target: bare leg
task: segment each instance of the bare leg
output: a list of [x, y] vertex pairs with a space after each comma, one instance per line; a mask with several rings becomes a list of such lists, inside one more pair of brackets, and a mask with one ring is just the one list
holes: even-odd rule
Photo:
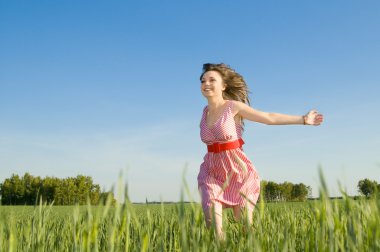
[[233, 206], [233, 212], [235, 221], [239, 221], [241, 217], [241, 209], [239, 205], [235, 205], [237, 206]]
[[222, 213], [222, 205], [221, 203], [216, 201], [217, 202], [214, 202], [212, 207], [207, 209], [204, 209], [204, 213], [206, 222], [206, 227], [209, 228], [210, 228], [213, 221], [214, 220], [215, 227], [217, 235], [220, 240], [224, 240], [225, 238], [225, 236], [222, 229], [223, 224]]
[[212, 221], [212, 208], [203, 208], [205, 219], [206, 223], [206, 227], [209, 228], [211, 227]]
[[224, 233], [222, 229], [223, 225], [222, 205], [220, 202], [219, 202], [215, 202], [214, 205], [214, 212], [215, 226], [217, 233], [218, 237], [220, 240], [224, 240], [225, 238], [225, 237]]
[[239, 205], [233, 206], [233, 209], [234, 217], [236, 221], [240, 221], [242, 215], [242, 211], [245, 211], [244, 216], [247, 220], [250, 226], [251, 225], [253, 224], [253, 216], [254, 206], [252, 203], [248, 202], [247, 203], [243, 210]]
[[253, 203], [247, 202], [246, 205], [246, 211], [248, 218], [248, 222], [251, 227], [253, 223], [253, 213], [255, 205], [251, 204]]

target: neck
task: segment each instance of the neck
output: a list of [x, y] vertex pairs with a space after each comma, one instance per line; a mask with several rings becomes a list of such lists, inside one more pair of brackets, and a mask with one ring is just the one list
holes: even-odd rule
[[225, 101], [223, 98], [224, 97], [209, 97], [208, 100], [208, 104], [209, 110], [213, 110], [218, 108], [219, 107], [224, 105]]

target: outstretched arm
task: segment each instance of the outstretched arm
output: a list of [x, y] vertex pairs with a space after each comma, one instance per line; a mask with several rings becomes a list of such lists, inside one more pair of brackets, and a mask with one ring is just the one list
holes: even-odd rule
[[277, 125], [296, 124], [319, 125], [323, 122], [323, 115], [314, 110], [309, 111], [306, 115], [291, 115], [260, 111], [252, 108], [244, 103], [236, 101], [232, 101], [234, 102], [234, 113], [240, 116], [245, 119], [269, 125]]

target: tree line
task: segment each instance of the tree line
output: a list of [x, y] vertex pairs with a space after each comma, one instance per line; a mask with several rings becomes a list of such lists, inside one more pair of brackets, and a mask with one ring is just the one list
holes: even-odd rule
[[104, 203], [109, 194], [112, 201], [115, 201], [112, 193], [110, 192], [101, 191], [99, 184], [94, 184], [92, 178], [88, 176], [79, 175], [76, 177], [70, 177], [62, 179], [54, 177], [47, 177], [43, 178], [33, 176], [26, 172], [21, 178], [19, 175], [13, 174], [10, 178], [6, 178], [0, 185], [0, 189], [1, 205], [32, 205], [38, 203], [37, 201], [41, 198], [44, 203], [60, 205], [87, 204], [88, 200], [90, 204], [97, 205], [95, 204]]
[[[55, 205], [68, 205], [79, 204], [81, 205], [89, 203], [95, 205], [105, 202], [109, 195], [113, 203], [116, 203], [112, 192], [101, 191], [99, 184], [94, 184], [92, 178], [88, 176], [79, 175], [76, 177], [69, 177], [64, 179], [60, 179], [55, 177], [47, 177], [43, 178], [33, 176], [26, 172], [22, 177], [13, 173], [10, 178], [6, 178], [0, 185], [0, 196], [2, 205], [34, 205], [41, 198], [43, 202], [50, 204], [54, 202]], [[294, 184], [289, 182], [277, 183], [270, 181], [261, 181], [261, 193], [260, 197], [264, 197], [264, 200], [268, 202], [279, 201], [304, 201], [311, 197], [311, 187], [302, 183]], [[365, 179], [359, 181], [357, 187], [360, 194], [366, 197], [372, 197], [380, 192], [380, 184], [373, 180]]]
[[311, 187], [306, 185], [302, 183], [296, 184], [290, 183], [292, 182], [277, 183], [270, 181], [261, 181], [261, 196], [263, 196], [265, 201], [269, 202], [278, 201], [303, 201], [307, 200], [310, 195], [311, 197], [311, 191], [312, 193]]
[[[304, 201], [311, 197], [312, 190], [310, 186], [307, 186], [302, 183], [295, 184], [288, 182], [280, 183], [280, 184], [270, 181], [261, 181], [261, 193], [260, 197], [263, 196], [265, 201], [269, 202], [278, 201]], [[357, 188], [359, 193], [367, 198], [376, 196], [377, 194], [380, 198], [380, 185], [377, 181], [368, 179], [366, 178], [358, 182]]]

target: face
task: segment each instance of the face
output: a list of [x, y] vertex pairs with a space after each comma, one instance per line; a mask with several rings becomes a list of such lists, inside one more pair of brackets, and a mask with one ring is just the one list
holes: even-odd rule
[[201, 90], [202, 94], [206, 97], [218, 96], [222, 96], [222, 94], [225, 89], [225, 85], [223, 81], [222, 77], [219, 72], [215, 71], [208, 71], [203, 74], [203, 75], [201, 79]]

